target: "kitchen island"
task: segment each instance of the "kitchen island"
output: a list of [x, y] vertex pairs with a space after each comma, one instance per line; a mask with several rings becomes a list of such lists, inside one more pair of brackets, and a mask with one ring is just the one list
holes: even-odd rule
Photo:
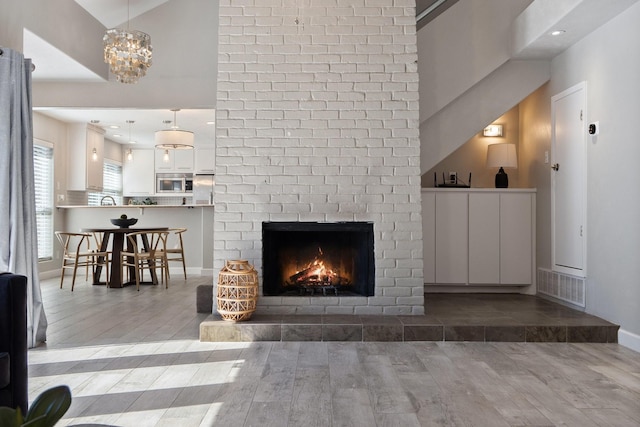
[[[82, 229], [108, 227], [112, 226], [110, 219], [118, 218], [122, 215], [139, 219], [135, 227], [153, 228], [152, 227], [186, 228], [187, 230], [184, 234], [184, 245], [187, 273], [191, 275], [213, 275], [213, 232], [214, 210], [213, 205], [129, 205], [107, 206], [57, 206], [58, 213], [64, 217], [64, 231], [72, 231], [76, 232]], [[181, 277], [181, 268], [175, 271], [175, 275], [172, 267], [172, 277]]]

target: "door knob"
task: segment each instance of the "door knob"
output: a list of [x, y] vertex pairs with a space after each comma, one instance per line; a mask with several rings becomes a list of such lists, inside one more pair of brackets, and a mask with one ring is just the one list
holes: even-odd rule
[[559, 165], [560, 164], [556, 163], [551, 166], [551, 167], [554, 171], [558, 171], [559, 169]]

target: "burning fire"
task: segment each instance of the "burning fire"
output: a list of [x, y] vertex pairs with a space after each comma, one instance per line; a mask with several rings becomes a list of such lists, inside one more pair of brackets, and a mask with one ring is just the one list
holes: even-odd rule
[[326, 266], [322, 258], [323, 254], [322, 249], [318, 247], [318, 255], [304, 268], [298, 271], [290, 277], [292, 283], [297, 285], [314, 286], [312, 285], [331, 286], [335, 278], [337, 278], [338, 274]]

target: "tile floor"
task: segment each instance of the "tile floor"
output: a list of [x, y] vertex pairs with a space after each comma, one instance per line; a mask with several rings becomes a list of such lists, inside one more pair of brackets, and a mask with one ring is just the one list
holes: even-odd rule
[[43, 296], [49, 323], [47, 344], [29, 351], [29, 399], [45, 389], [62, 383], [72, 387], [73, 405], [59, 425], [136, 427], [143, 426], [436, 426], [640, 426], [640, 355], [617, 344], [501, 342], [344, 342], [271, 341], [267, 342], [199, 342], [199, 325], [208, 315], [196, 314], [196, 287], [212, 278], [191, 278], [172, 281], [168, 290], [158, 287], [107, 289], [80, 282], [72, 294], [67, 286], [60, 291], [57, 280], [42, 281]]

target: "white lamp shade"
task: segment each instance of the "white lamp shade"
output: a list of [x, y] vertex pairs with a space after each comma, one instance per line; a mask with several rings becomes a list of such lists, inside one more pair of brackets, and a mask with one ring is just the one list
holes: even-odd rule
[[515, 144], [509, 143], [500, 143], [498, 144], [492, 144], [488, 146], [486, 167], [491, 168], [497, 168], [501, 167], [506, 168], [517, 168], [517, 163], [516, 148]]
[[168, 149], [192, 149], [194, 145], [194, 136], [193, 132], [182, 130], [171, 129], [169, 130], [163, 130], [155, 132], [155, 143], [157, 148]]

